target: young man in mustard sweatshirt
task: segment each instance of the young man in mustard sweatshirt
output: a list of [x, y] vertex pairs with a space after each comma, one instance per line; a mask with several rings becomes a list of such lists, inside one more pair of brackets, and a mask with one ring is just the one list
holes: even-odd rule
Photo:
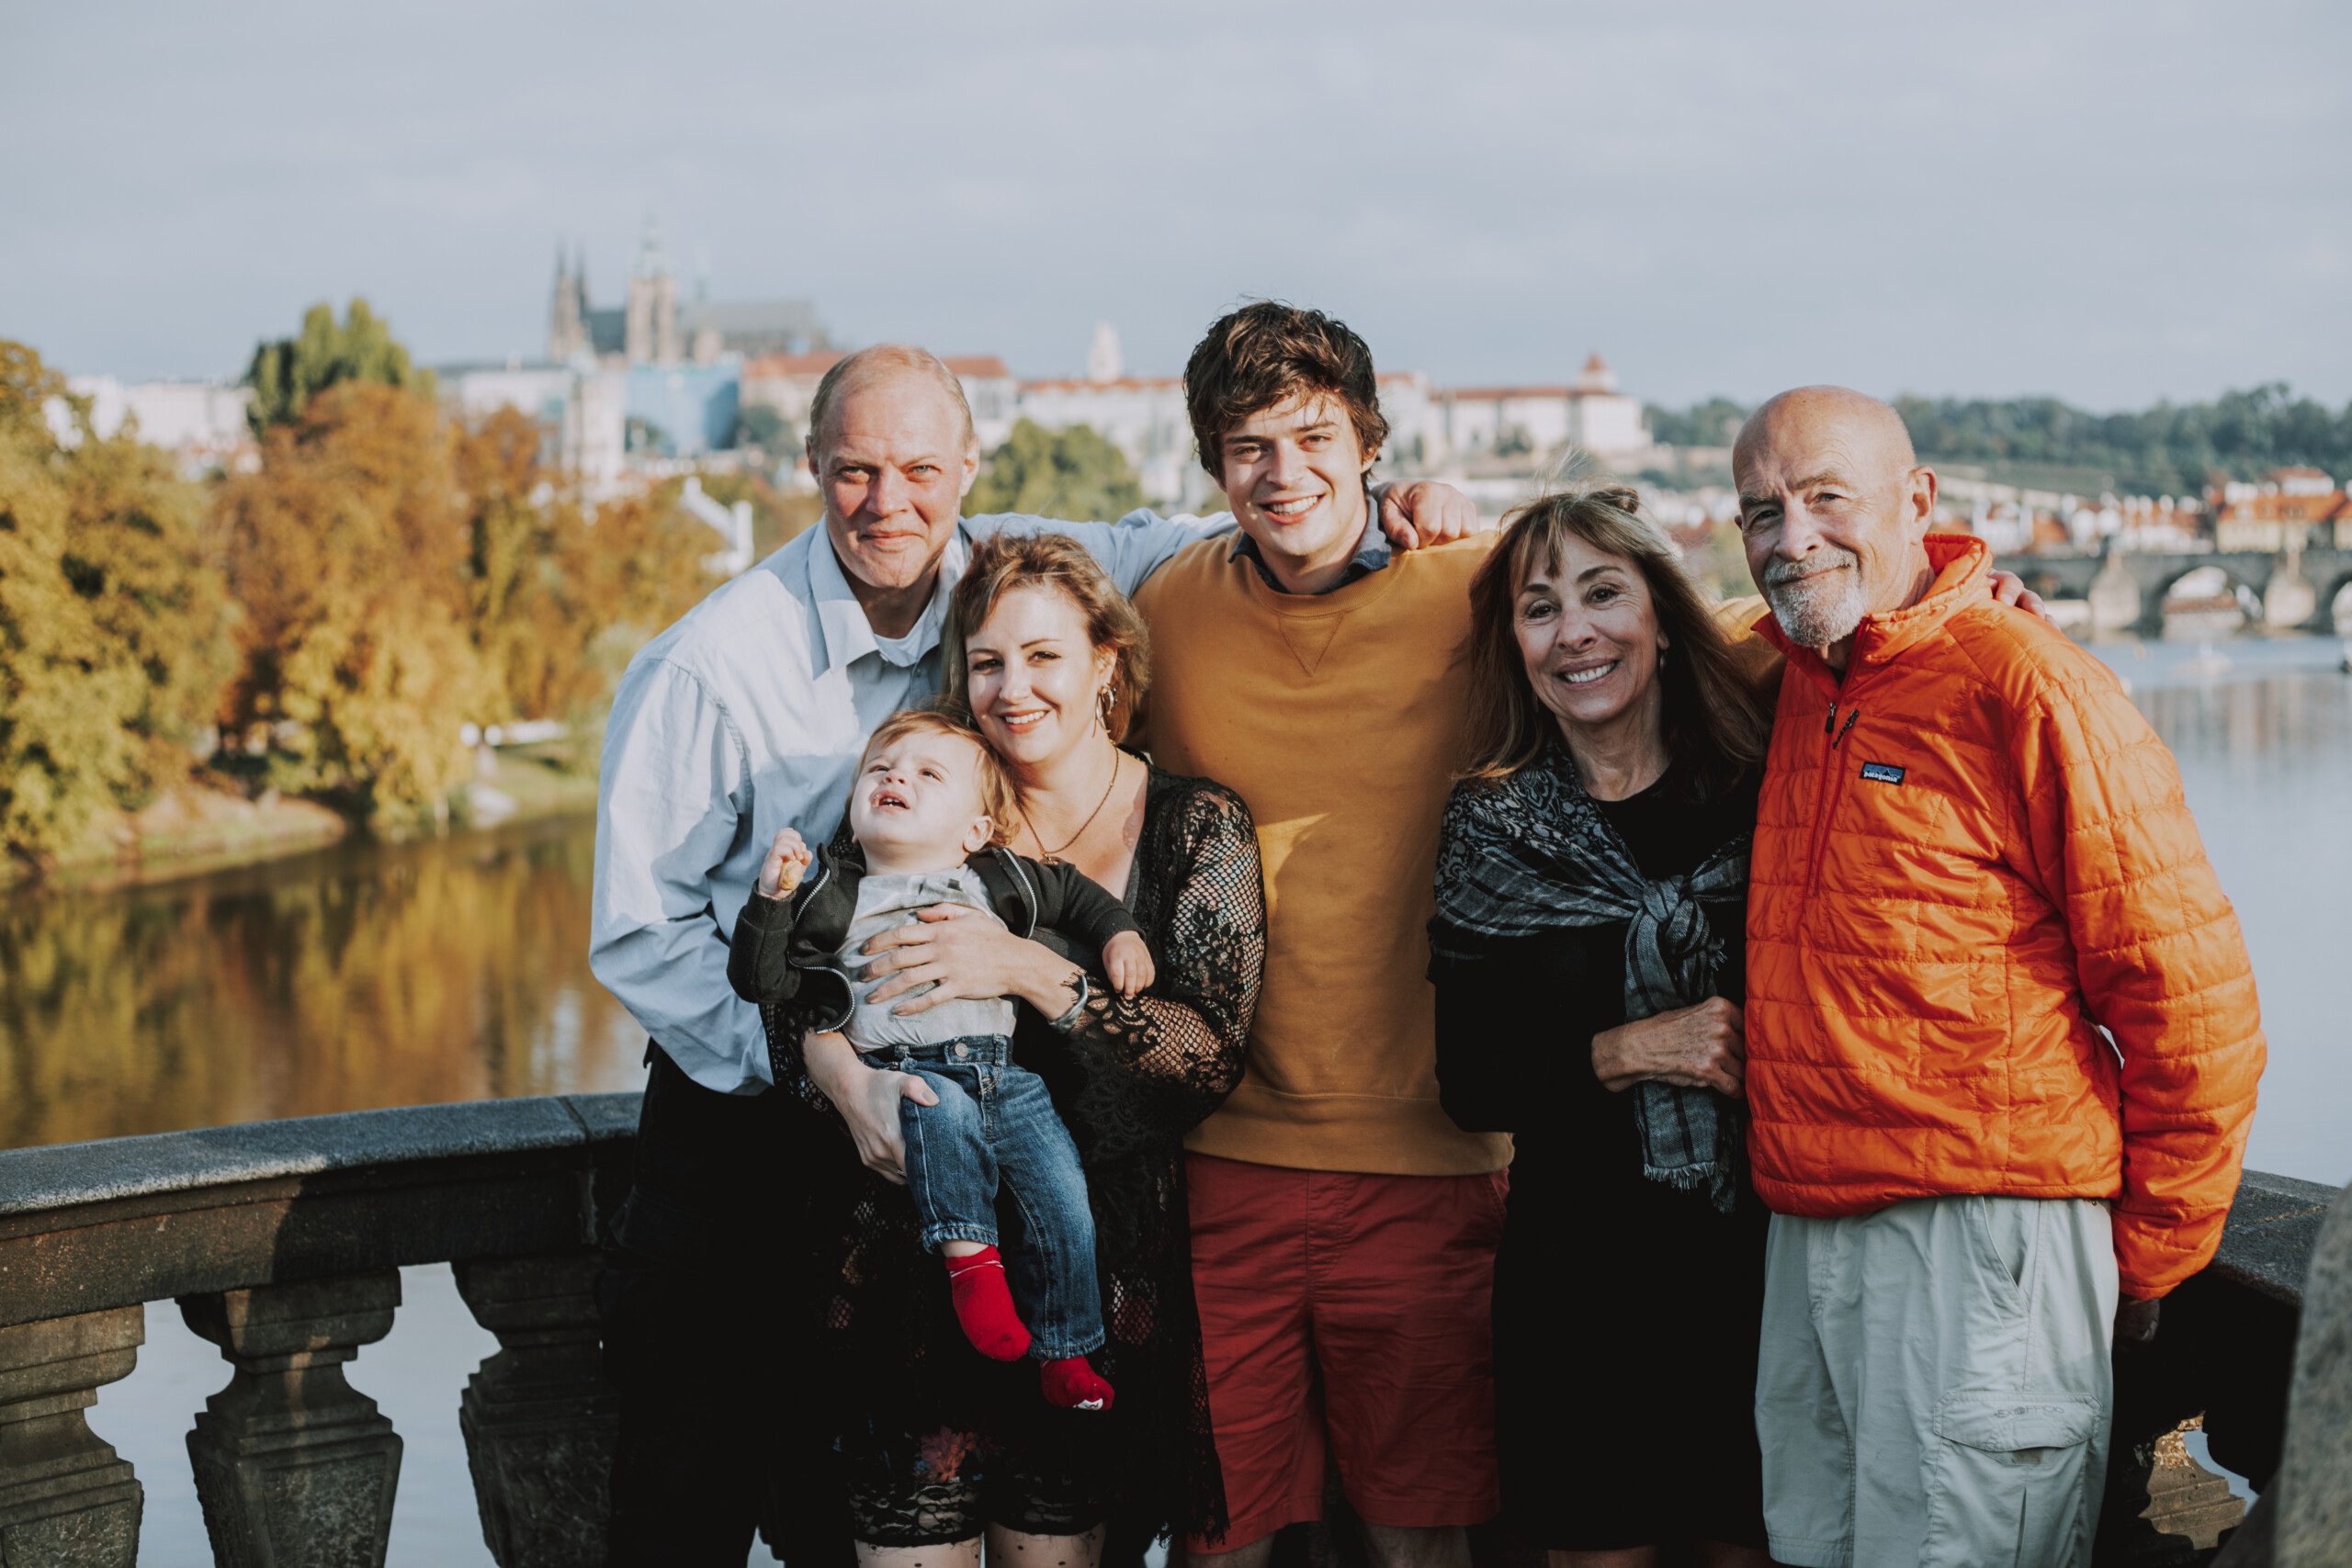
[[1243, 1083], [1189, 1139], [1190, 1216], [1211, 1404], [1231, 1525], [1224, 1538], [1188, 1543], [1196, 1562], [1261, 1568], [1282, 1525], [1320, 1517], [1327, 1443], [1364, 1529], [1374, 1568], [1458, 1568], [1469, 1561], [1464, 1528], [1497, 1512], [1490, 1363], [1491, 1267], [1502, 1224], [1509, 1138], [1460, 1132], [1439, 1107], [1426, 940], [1441, 813], [1462, 754], [1469, 582], [1493, 536], [1392, 556], [1364, 483], [1385, 437], [1369, 348], [1348, 327], [1316, 311], [1261, 302], [1216, 322], [1187, 365], [1186, 393], [1204, 465], [1226, 490], [1241, 534], [1183, 548], [1136, 596], [1151, 629], [1155, 674], [1147, 739], [1157, 763], [1235, 788], [1256, 816], [1267, 883], [1269, 959]]

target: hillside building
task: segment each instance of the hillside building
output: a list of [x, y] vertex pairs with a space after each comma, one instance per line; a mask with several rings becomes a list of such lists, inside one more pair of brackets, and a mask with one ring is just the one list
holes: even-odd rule
[[2213, 492], [2215, 547], [2222, 550], [2276, 551], [2319, 543], [2352, 549], [2352, 499], [2327, 473], [2306, 466], [2273, 468], [2262, 482], [2226, 482]]

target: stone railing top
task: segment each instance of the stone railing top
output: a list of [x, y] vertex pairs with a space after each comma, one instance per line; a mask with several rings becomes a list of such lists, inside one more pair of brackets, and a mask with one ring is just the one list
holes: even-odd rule
[[562, 1253], [593, 1246], [599, 1219], [625, 1189], [639, 1096], [609, 1093], [401, 1108], [0, 1152], [0, 1327], [188, 1295], [433, 1262]]
[[2301, 1305], [2304, 1279], [2323, 1224], [2339, 1191], [2335, 1187], [2248, 1169], [2243, 1175], [2211, 1272], [2298, 1308]]
[[357, 1111], [0, 1151], [0, 1217], [224, 1185], [440, 1159], [562, 1148], [634, 1135], [640, 1096], [630, 1092], [475, 1101]]

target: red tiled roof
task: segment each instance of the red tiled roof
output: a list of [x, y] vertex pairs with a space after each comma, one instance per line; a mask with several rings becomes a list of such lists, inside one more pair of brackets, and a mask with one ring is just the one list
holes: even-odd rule
[[819, 377], [845, 356], [846, 351], [826, 350], [800, 354], [776, 353], [759, 356], [745, 363], [741, 374], [745, 379], [781, 379], [797, 377]]
[[989, 379], [1009, 379], [1012, 375], [1001, 357], [996, 355], [944, 356], [944, 362], [950, 371], [961, 378]]
[[1023, 381], [1022, 390], [1069, 391], [1076, 390], [1155, 390], [1181, 385], [1181, 377], [1124, 377], [1111, 381], [1097, 381], [1082, 378], [1054, 378]]
[[1565, 398], [1576, 395], [1574, 389], [1564, 386], [1520, 387], [1464, 389], [1453, 389], [1442, 394], [1459, 400], [1489, 400], [1532, 398]]

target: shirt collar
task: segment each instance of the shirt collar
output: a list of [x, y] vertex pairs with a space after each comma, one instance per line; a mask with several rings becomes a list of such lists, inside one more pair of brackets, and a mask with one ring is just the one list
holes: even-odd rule
[[968, 555], [968, 544], [960, 526], [942, 555], [936, 589], [922, 615], [903, 638], [878, 638], [852, 588], [831, 546], [830, 535], [820, 521], [814, 528], [808, 565], [810, 598], [824, 643], [822, 666], [829, 674], [870, 653], [895, 666], [911, 667], [937, 648], [955, 583], [960, 577]]
[[[1380, 523], [1380, 503], [1366, 487], [1367, 516], [1358, 547], [1340, 578], [1324, 592], [1335, 591], [1391, 565], [1392, 547]], [[1267, 564], [1254, 538], [1238, 526], [1228, 561], [1246, 558], [1271, 590], [1287, 593]]]

